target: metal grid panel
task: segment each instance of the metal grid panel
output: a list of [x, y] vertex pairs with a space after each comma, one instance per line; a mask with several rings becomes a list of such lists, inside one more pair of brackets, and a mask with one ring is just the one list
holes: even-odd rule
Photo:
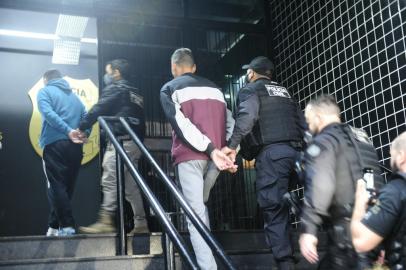
[[290, 89], [303, 108], [309, 100], [322, 93], [327, 93], [335, 96], [342, 110], [342, 119], [353, 126], [365, 129], [372, 139], [380, 158], [388, 167], [390, 143], [396, 136], [405, 130], [406, 104], [406, 5], [404, 1], [338, 1], [271, 1], [275, 47], [274, 51], [277, 70], [277, 80]]
[[389, 159], [389, 144], [401, 131], [405, 130], [406, 70], [406, 37], [406, 5], [401, 1], [356, 1], [351, 6], [346, 0], [339, 5], [332, 1], [306, 1], [286, 3], [279, 1], [273, 1], [276, 46], [275, 47], [278, 79], [292, 90], [303, 108], [308, 100], [323, 92], [335, 95], [342, 109], [342, 119], [352, 125], [365, 129], [372, 138], [383, 162]]

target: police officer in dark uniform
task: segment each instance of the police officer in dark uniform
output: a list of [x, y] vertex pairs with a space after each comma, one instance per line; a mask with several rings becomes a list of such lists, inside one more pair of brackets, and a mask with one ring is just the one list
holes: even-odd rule
[[324, 225], [327, 231], [328, 241], [327, 255], [323, 261], [322, 266], [331, 269], [365, 269], [369, 263], [364, 256], [358, 256], [351, 243], [350, 220], [355, 192], [355, 185], [357, 180], [367, 176], [371, 179], [369, 184], [374, 188], [373, 180], [378, 183], [383, 182], [375, 149], [365, 133], [358, 130], [353, 130], [349, 125], [340, 123], [340, 110], [333, 97], [324, 95], [312, 101], [306, 106], [305, 115], [309, 130], [315, 136], [305, 151], [304, 160], [305, 179], [304, 190], [304, 207], [301, 219], [301, 228], [302, 232], [299, 242], [302, 255], [311, 263], [317, 263], [319, 259], [317, 251], [317, 245], [318, 241], [317, 234], [319, 228]]
[[355, 205], [351, 225], [352, 239], [354, 246], [358, 252], [365, 252], [370, 250], [377, 246], [382, 242], [386, 252], [385, 255], [387, 262], [391, 269], [401, 270], [406, 268], [406, 132], [404, 132], [394, 140], [391, 149], [391, 165], [393, 172], [390, 182], [379, 192], [379, 196], [373, 206], [367, 210], [369, 198], [364, 180], [358, 181]]
[[257, 200], [263, 211], [266, 240], [271, 249], [279, 269], [294, 269], [293, 252], [291, 244], [288, 206], [283, 201], [283, 195], [288, 192], [289, 181], [294, 169], [295, 160], [300, 150], [306, 124], [302, 113], [286, 88], [271, 80], [271, 76], [274, 69], [273, 63], [266, 57], [261, 56], [253, 59], [250, 64], [243, 66], [247, 71], [246, 80], [247, 84], [239, 91], [237, 101], [237, 109], [235, 126], [227, 147], [222, 149], [225, 153], [235, 156], [237, 147], [240, 143], [242, 156], [248, 160], [256, 158], [256, 179]]
[[[91, 128], [97, 121], [98, 117], [103, 116], [127, 117], [130, 124], [133, 130], [142, 141], [144, 139], [145, 131], [145, 127], [144, 106], [142, 92], [138, 89], [132, 86], [128, 79], [130, 78], [131, 70], [129, 62], [124, 59], [115, 59], [106, 64], [105, 69], [104, 82], [106, 86], [102, 91], [100, 99], [90, 110], [80, 123], [79, 130], [84, 131]], [[89, 226], [79, 228], [82, 233], [111, 233], [116, 231], [114, 219], [117, 206], [117, 185], [116, 162], [116, 151], [111, 142], [108, 142], [103, 158], [103, 172], [101, 182], [103, 194], [103, 201], [100, 208], [98, 221]], [[130, 234], [139, 233], [145, 233], [149, 231], [145, 214], [141, 192], [138, 186], [130, 175], [129, 171], [126, 166], [124, 170], [125, 192], [125, 197], [131, 205], [134, 216], [134, 227]], [[136, 167], [141, 156], [141, 152], [135, 143], [129, 138], [121, 124], [114, 122], [111, 126], [115, 135], [118, 135], [123, 141], [123, 147]], [[134, 121], [135, 117], [138, 121]]]

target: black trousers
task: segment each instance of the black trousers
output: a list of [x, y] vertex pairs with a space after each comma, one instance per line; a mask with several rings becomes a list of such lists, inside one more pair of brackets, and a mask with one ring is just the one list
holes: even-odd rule
[[371, 268], [361, 268], [359, 263], [359, 259], [355, 251], [351, 250], [343, 250], [339, 248], [333, 243], [329, 242], [329, 246], [327, 252], [325, 256], [321, 261], [317, 269], [320, 270], [340, 270], [345, 269], [352, 270], [356, 270], [373, 269]]
[[324, 257], [319, 264], [318, 270], [339, 270], [343, 269], [354, 270], [359, 270], [372, 269], [373, 263], [377, 259], [372, 252], [360, 254], [356, 252], [352, 245], [350, 227], [350, 220], [336, 220], [333, 225], [331, 224], [327, 226], [328, 244], [327, 251]]
[[50, 213], [48, 223], [49, 227], [56, 229], [64, 227], [74, 227], [75, 224], [72, 212], [71, 201], [76, 180], [83, 156], [83, 146], [80, 144], [75, 144], [69, 140], [60, 140], [45, 146], [43, 153], [43, 163], [44, 171], [47, 181], [47, 194], [50, 207]]
[[264, 228], [267, 244], [271, 249], [274, 257], [279, 269], [291, 269], [283, 267], [288, 262], [293, 262], [293, 252], [290, 233], [289, 214], [288, 206], [283, 199], [283, 195], [288, 191], [291, 178], [294, 174], [294, 165], [298, 152], [291, 146], [284, 144], [275, 144], [267, 146], [263, 149], [256, 159], [257, 187], [257, 200], [263, 211], [264, 223]]

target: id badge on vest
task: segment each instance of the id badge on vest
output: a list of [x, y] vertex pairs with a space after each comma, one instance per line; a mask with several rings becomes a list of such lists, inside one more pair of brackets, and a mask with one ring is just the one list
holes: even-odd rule
[[285, 87], [275, 85], [271, 85], [267, 84], [268, 85], [265, 85], [267, 91], [269, 95], [269, 96], [274, 97], [278, 97], [291, 98], [291, 96], [288, 91]]

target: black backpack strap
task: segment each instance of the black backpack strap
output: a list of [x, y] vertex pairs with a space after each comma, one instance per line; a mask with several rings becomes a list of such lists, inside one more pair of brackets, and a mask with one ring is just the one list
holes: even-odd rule
[[[346, 132], [349, 137], [350, 140], [352, 145], [354, 148], [360, 164], [360, 168], [363, 169], [365, 168], [365, 165], [362, 158], [358, 144], [355, 140], [354, 129], [351, 128], [351, 126], [346, 126], [345, 129]], [[359, 179], [355, 179], [356, 182]]]

